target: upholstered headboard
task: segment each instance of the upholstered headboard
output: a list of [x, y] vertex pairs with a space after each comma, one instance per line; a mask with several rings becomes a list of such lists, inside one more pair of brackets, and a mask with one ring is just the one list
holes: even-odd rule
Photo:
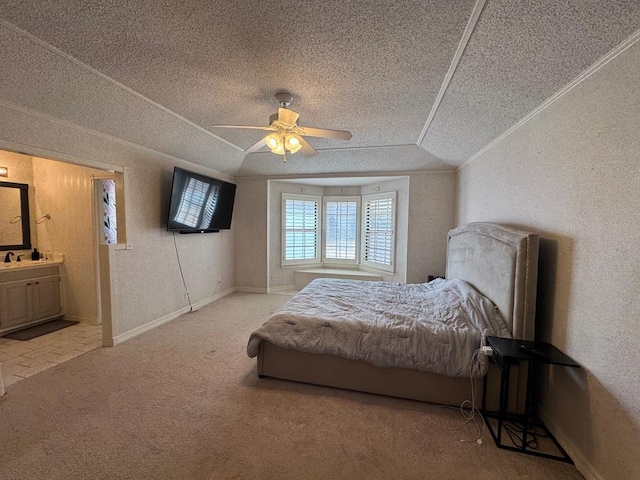
[[529, 340], [534, 340], [539, 238], [537, 234], [520, 230], [503, 225], [487, 223], [471, 223], [452, 230], [448, 233], [446, 279], [459, 278], [469, 283], [481, 293], [492, 300], [510, 327], [514, 338]]

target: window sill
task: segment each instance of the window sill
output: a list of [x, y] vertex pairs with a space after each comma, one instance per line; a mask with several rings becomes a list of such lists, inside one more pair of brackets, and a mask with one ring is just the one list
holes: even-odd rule
[[381, 268], [377, 268], [369, 266], [366, 266], [360, 265], [359, 269], [363, 271], [368, 272], [376, 273], [386, 275], [395, 275], [395, 270], [386, 270]]
[[383, 278], [381, 274], [369, 272], [358, 269], [333, 268], [329, 268], [322, 266], [318, 268], [314, 268], [298, 269], [294, 271], [294, 281], [296, 289], [300, 290], [301, 289], [313, 280], [317, 278], [332, 278], [347, 279], [369, 281], [382, 281]]

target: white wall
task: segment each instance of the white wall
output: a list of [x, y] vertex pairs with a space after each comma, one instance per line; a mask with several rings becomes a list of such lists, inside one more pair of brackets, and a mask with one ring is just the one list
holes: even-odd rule
[[493, 221], [519, 225], [541, 233], [541, 243], [537, 338], [551, 342], [582, 364], [581, 370], [554, 368], [546, 371], [543, 382], [542, 408], [548, 421], [570, 449], [579, 468], [590, 477], [619, 480], [640, 478], [640, 385], [638, 369], [640, 362], [640, 255], [638, 249], [640, 242], [640, 114], [640, 44], [637, 43], [482, 155], [459, 171], [458, 222]]
[[452, 171], [441, 171], [439, 172], [419, 172], [410, 174], [409, 207], [408, 221], [407, 282], [412, 283], [426, 282], [428, 275], [444, 275], [446, 263], [446, 252], [447, 232], [455, 226], [455, 210], [456, 174]]
[[[406, 281], [411, 282], [425, 282], [429, 274], [443, 274], [445, 269], [446, 239], [448, 230], [454, 227], [455, 219], [455, 183], [456, 175], [454, 171], [410, 172], [401, 174], [409, 179], [408, 195], [399, 197], [399, 207], [407, 210], [407, 225], [398, 225], [399, 230], [406, 231], [407, 243], [406, 252], [399, 252], [406, 260]], [[268, 265], [268, 246], [276, 240], [267, 238], [267, 222], [275, 222], [279, 236], [280, 215], [279, 210], [279, 200], [268, 209], [268, 177], [237, 177], [238, 186], [236, 204], [239, 212], [236, 218], [236, 281], [238, 287], [258, 291], [266, 291], [272, 266], [276, 272], [280, 264]], [[339, 193], [339, 189], [327, 188], [324, 193], [332, 195]], [[276, 285], [288, 285], [289, 278], [281, 278]], [[385, 174], [399, 176], [398, 172]], [[393, 282], [402, 280], [389, 277]], [[389, 183], [389, 188], [398, 187]], [[364, 190], [360, 190], [364, 193], [371, 193]], [[386, 187], [381, 183], [381, 189]]]
[[266, 293], [268, 282], [267, 228], [268, 216], [268, 191], [266, 178], [237, 178], [237, 185], [234, 212], [233, 227], [235, 231], [235, 259], [236, 285], [246, 290]]
[[[128, 239], [133, 249], [115, 251], [114, 266], [115, 271], [117, 310], [117, 336], [176, 312], [187, 305], [174, 248], [172, 234], [166, 231], [166, 219], [173, 166], [178, 166], [227, 180], [234, 180], [212, 170], [126, 143], [106, 136], [70, 126], [23, 110], [0, 105], [0, 148], [93, 166], [107, 164], [127, 167], [127, 202], [129, 217]], [[234, 229], [214, 234], [190, 235], [175, 235], [186, 281], [193, 302], [203, 301], [234, 286]]]

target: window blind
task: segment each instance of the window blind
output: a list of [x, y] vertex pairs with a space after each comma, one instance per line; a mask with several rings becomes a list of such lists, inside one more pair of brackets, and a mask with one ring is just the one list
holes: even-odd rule
[[357, 220], [358, 201], [354, 200], [347, 201], [325, 201], [325, 230], [324, 257], [327, 259], [356, 260], [357, 250], [357, 231], [358, 229]]
[[385, 195], [374, 198], [365, 199], [364, 209], [363, 256], [364, 261], [385, 266], [392, 266], [393, 248], [394, 206], [394, 195]]
[[284, 250], [283, 257], [285, 261], [296, 260], [311, 260], [319, 257], [318, 232], [318, 227], [319, 203], [317, 200], [297, 198], [284, 198]]

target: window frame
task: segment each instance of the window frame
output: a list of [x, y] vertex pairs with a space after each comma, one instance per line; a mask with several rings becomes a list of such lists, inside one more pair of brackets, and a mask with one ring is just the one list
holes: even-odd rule
[[[323, 265], [358, 265], [360, 262], [360, 256], [362, 221], [361, 200], [361, 196], [355, 195], [350, 196], [322, 196], [322, 210], [321, 214], [322, 220], [322, 231], [321, 244], [322, 250], [321, 261]], [[341, 202], [339, 201], [348, 202], [352, 201], [356, 203], [356, 230], [355, 255], [355, 259], [335, 259], [326, 257], [327, 233], [327, 211], [326, 204], [329, 202]]]
[[[321, 264], [322, 254], [322, 196], [314, 195], [307, 195], [283, 193], [281, 201], [281, 267], [291, 266], [317, 264]], [[314, 258], [304, 259], [285, 259], [286, 245], [286, 235], [287, 231], [286, 224], [286, 217], [287, 211], [286, 204], [287, 200], [315, 201], [316, 205], [316, 254]]]
[[[380, 193], [362, 196], [361, 235], [360, 265], [364, 268], [393, 274], [395, 273], [395, 249], [396, 239], [397, 195], [396, 191]], [[371, 262], [365, 259], [366, 251], [366, 217], [367, 203], [372, 200], [383, 199], [390, 199], [392, 200], [391, 217], [391, 230], [390, 253], [390, 264], [388, 265], [375, 262]]]

